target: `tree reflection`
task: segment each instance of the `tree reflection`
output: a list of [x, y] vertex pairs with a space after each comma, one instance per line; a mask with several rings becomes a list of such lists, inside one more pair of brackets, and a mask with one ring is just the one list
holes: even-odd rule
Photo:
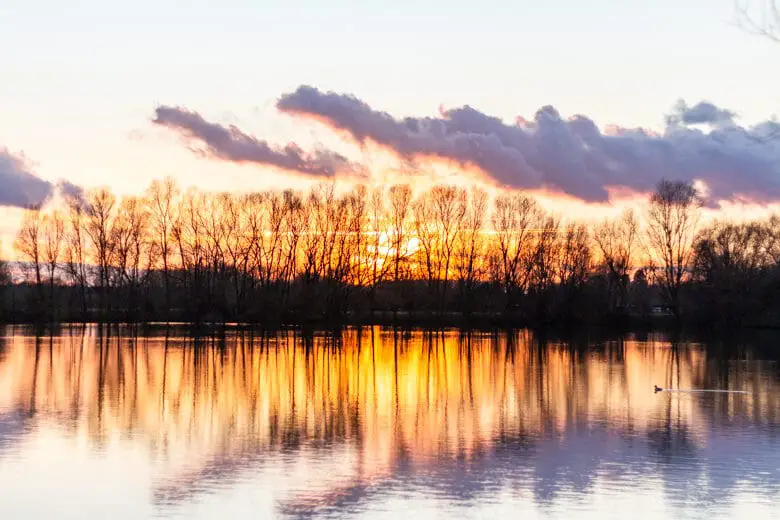
[[[731, 357], [722, 357], [715, 347], [650, 335], [640, 341], [631, 336], [605, 339], [544, 337], [527, 331], [497, 332], [363, 328], [334, 332], [222, 332], [206, 337], [190, 337], [173, 328], [142, 335], [136, 328], [72, 327], [47, 336], [26, 335], [19, 329], [0, 337], [0, 458], [4, 439], [23, 437], [25, 425], [55, 420], [75, 438], [85, 438], [100, 449], [112, 449], [107, 440], [117, 433], [132, 443], [144, 442], [158, 475], [152, 486], [153, 501], [167, 508], [247, 478], [259, 478], [303, 464], [310, 471], [287, 481], [279, 500], [279, 512], [305, 517], [318, 511], [358, 510], [385, 493], [429, 489], [445, 499], [476, 499], [506, 489], [517, 495], [529, 494], [540, 507], [588, 495], [600, 481], [622, 484], [660, 479], [671, 502], [687, 507], [694, 500], [731, 494], [746, 481], [767, 489], [780, 489], [777, 451], [768, 448], [776, 439], [776, 420], [780, 406], [776, 365], [754, 361], [755, 350], [748, 345]], [[750, 395], [652, 393], [655, 382], [679, 388], [725, 387], [749, 391]]]

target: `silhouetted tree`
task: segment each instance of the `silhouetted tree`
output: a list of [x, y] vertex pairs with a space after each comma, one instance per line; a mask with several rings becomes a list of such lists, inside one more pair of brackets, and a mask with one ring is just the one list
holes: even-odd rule
[[[164, 311], [167, 318], [170, 308], [171, 281], [170, 270], [170, 263], [173, 246], [172, 242], [173, 228], [176, 218], [176, 200], [179, 195], [179, 190], [173, 178], [168, 177], [161, 181], [153, 181], [147, 193], [146, 199], [149, 209], [151, 244], [155, 248], [156, 256], [155, 261], [159, 260], [161, 264], [164, 288]], [[153, 267], [159, 266], [153, 263]]]
[[557, 217], [548, 215], [544, 217], [540, 227], [536, 233], [533, 253], [531, 257], [531, 266], [528, 291], [535, 297], [535, 318], [544, 322], [548, 320], [550, 313], [551, 295], [558, 273], [560, 259], [561, 243], [559, 235], [560, 221]]
[[592, 266], [592, 254], [590, 246], [590, 237], [586, 227], [582, 224], [570, 223], [565, 226], [562, 241], [558, 280], [570, 307], [578, 296], [587, 281]]
[[644, 269], [637, 269], [633, 276], [629, 286], [629, 295], [628, 293], [629, 302], [633, 310], [640, 318], [645, 319], [649, 316], [652, 294], [650, 286]]
[[[12, 281], [11, 271], [7, 261], [1, 256], [0, 257], [0, 322], [8, 320], [8, 311], [7, 294]], [[0, 255], [3, 250], [1, 242], [0, 244]]]
[[464, 219], [467, 213], [467, 194], [464, 189], [452, 186], [436, 186], [430, 190], [437, 233], [437, 245], [436, 258], [437, 284], [440, 289], [438, 296], [438, 305], [441, 312], [445, 309], [453, 264], [456, 242], [459, 236]]
[[112, 224], [110, 240], [113, 245], [109, 248], [111, 257], [110, 261], [114, 274], [113, 286], [117, 288], [126, 298], [124, 303], [129, 317], [134, 320], [139, 310], [139, 299], [142, 280], [154, 264], [147, 237], [148, 223], [148, 212], [143, 200], [135, 197], [127, 197], [121, 201], [115, 218]]
[[500, 194], [495, 200], [491, 222], [497, 238], [491, 252], [494, 276], [505, 294], [505, 309], [509, 310], [515, 304], [514, 297], [515, 293], [523, 294], [526, 290], [533, 266], [534, 246], [534, 231], [539, 225], [542, 218], [542, 212], [535, 201], [529, 197], [516, 193]]
[[87, 319], [87, 289], [89, 282], [87, 266], [88, 245], [85, 229], [86, 217], [84, 207], [80, 198], [76, 197], [71, 197], [66, 200], [68, 225], [66, 229], [65, 239], [66, 243], [66, 269], [70, 282], [77, 287], [80, 304], [82, 321]]
[[701, 201], [697, 192], [691, 183], [661, 180], [651, 198], [647, 213], [647, 241], [651, 259], [657, 259], [662, 263], [656, 275], [665, 303], [669, 306], [676, 317], [680, 317], [680, 290], [686, 278], [692, 257], [692, 246], [696, 233], [700, 213]]
[[409, 253], [409, 238], [407, 232], [407, 226], [409, 215], [412, 196], [411, 189], [408, 185], [394, 185], [389, 189], [390, 207], [390, 225], [391, 247], [393, 254], [393, 280], [398, 283], [404, 274]]
[[460, 290], [460, 309], [468, 315], [474, 307], [474, 292], [479, 281], [483, 280], [486, 274], [485, 264], [486, 260], [486, 241], [484, 237], [484, 225], [488, 207], [488, 195], [483, 189], [475, 188], [470, 191], [467, 206], [462, 225], [457, 238], [455, 256], [456, 273], [458, 285]]
[[619, 218], [612, 220], [606, 220], [594, 228], [593, 239], [598, 248], [607, 279], [609, 303], [609, 310], [613, 312], [619, 309], [623, 310], [627, 302], [627, 295], [630, 270], [633, 266], [633, 254], [639, 225], [633, 210], [627, 209]]
[[717, 316], [720, 321], [742, 322], [746, 317], [758, 315], [766, 305], [760, 293], [767, 289], [774, 292], [772, 271], [777, 264], [775, 255], [777, 244], [776, 228], [772, 228], [772, 221], [739, 224], [716, 222], [702, 231], [698, 237], [694, 248], [693, 273], [701, 296], [698, 300], [698, 306], [706, 308], [708, 314]]
[[113, 253], [116, 246], [115, 238], [112, 234], [116, 197], [104, 188], [88, 192], [86, 209], [85, 230], [93, 249], [93, 260], [97, 267], [98, 273], [98, 294], [102, 312], [105, 316], [110, 310], [110, 298], [109, 289], [111, 285], [112, 263]]
[[26, 272], [30, 273], [28, 279], [32, 278], [34, 286], [34, 301], [31, 308], [35, 313], [39, 313], [43, 304], [43, 277], [42, 273], [43, 265], [42, 236], [42, 215], [37, 207], [26, 208], [23, 215], [21, 226], [14, 245], [15, 249], [26, 263]]
[[65, 230], [65, 224], [59, 211], [55, 211], [50, 214], [43, 217], [42, 224], [43, 246], [43, 259], [46, 265], [47, 273], [47, 279], [49, 287], [48, 300], [48, 309], [50, 318], [54, 320], [56, 308], [55, 295], [56, 276], [62, 253]]
[[409, 185], [370, 189], [359, 184], [347, 192], [325, 182], [306, 192], [208, 193], [192, 189], [181, 194], [170, 179], [153, 185], [144, 195], [117, 198], [105, 189], [89, 191], [84, 198], [66, 196], [63, 208], [31, 209], [24, 214], [15, 245], [18, 256], [27, 268], [27, 283], [15, 287], [12, 300], [26, 302], [29, 317], [75, 318], [107, 320], [182, 319], [196, 322], [237, 320], [291, 323], [364, 317], [367, 310], [408, 311], [411, 318], [459, 310], [464, 316], [479, 310], [495, 318], [522, 324], [574, 319], [587, 320], [618, 309], [646, 317], [657, 294], [679, 314], [681, 288], [689, 284], [700, 317], [738, 315], [769, 320], [779, 310], [774, 294], [780, 289], [780, 217], [747, 224], [716, 223], [695, 236], [699, 201], [689, 184], [662, 182], [647, 211], [647, 251], [660, 266], [650, 278], [640, 269], [629, 284], [638, 227], [637, 218], [630, 212], [595, 226], [592, 234], [579, 222], [565, 222], [541, 209], [533, 199], [515, 192], [502, 193], [490, 204], [486, 191], [439, 185], [413, 196]]
[[[368, 202], [367, 219], [367, 231], [365, 257], [367, 264], [365, 271], [368, 275], [365, 282], [369, 289], [369, 296], [370, 310], [373, 315], [376, 305], [376, 294], [379, 286], [386, 278], [391, 267], [390, 257], [391, 253], [390, 238], [390, 223], [385, 202], [386, 191], [381, 186], [374, 189]], [[357, 280], [363, 280], [361, 273], [357, 273]], [[360, 230], [356, 231], [361, 234]]]

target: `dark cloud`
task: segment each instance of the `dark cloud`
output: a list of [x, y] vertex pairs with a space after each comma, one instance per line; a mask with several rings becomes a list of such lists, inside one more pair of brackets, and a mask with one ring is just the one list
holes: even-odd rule
[[667, 117], [668, 124], [679, 124], [681, 123], [686, 125], [707, 124], [714, 126], [722, 126], [733, 125], [736, 114], [734, 112], [720, 108], [708, 101], [702, 101], [691, 107], [687, 106], [684, 100], [680, 100], [675, 107], [674, 112]]
[[180, 133], [189, 139], [197, 140], [204, 144], [209, 155], [223, 160], [235, 162], [247, 162], [273, 166], [284, 170], [297, 172], [313, 176], [328, 177], [343, 173], [353, 174], [360, 173], [361, 167], [351, 162], [343, 156], [328, 150], [316, 150], [310, 153], [305, 152], [294, 143], [279, 148], [245, 133], [233, 125], [226, 127], [222, 125], [206, 121], [199, 113], [178, 107], [161, 106], [156, 109], [155, 124], [167, 127]]
[[67, 181], [62, 181], [54, 184], [39, 177], [29, 169], [23, 158], [11, 154], [5, 148], [0, 148], [0, 206], [5, 206], [22, 208], [31, 207], [40, 207], [57, 192], [65, 193], [81, 197], [82, 189]]
[[58, 191], [67, 199], [76, 200], [82, 204], [86, 204], [86, 199], [84, 189], [70, 182], [65, 180], [60, 180], [57, 185]]
[[[706, 102], [690, 107], [680, 103], [663, 134], [657, 135], [643, 130], [614, 127], [608, 132], [601, 131], [591, 119], [581, 114], [564, 120], [552, 106], [542, 107], [531, 121], [519, 118], [516, 124], [508, 124], [468, 106], [445, 111], [438, 117], [399, 119], [373, 108], [351, 95], [321, 91], [311, 86], [302, 86], [278, 100], [277, 107], [284, 112], [318, 120], [362, 143], [370, 141], [390, 149], [406, 159], [432, 156], [477, 166], [501, 185], [518, 188], [549, 188], [589, 201], [605, 201], [609, 185], [650, 192], [661, 178], [690, 181], [700, 179], [709, 186], [711, 200], [745, 196], [760, 202], [780, 199], [780, 142], [757, 137], [777, 135], [775, 123], [769, 122], [748, 129], [732, 124], [734, 114]], [[710, 122], [714, 129], [707, 133], [686, 125]]]
[[[365, 103], [352, 96], [321, 92], [313, 87], [302, 86], [294, 93], [282, 97], [276, 106], [283, 111], [318, 118], [334, 128], [348, 132], [353, 138], [362, 144], [369, 140], [390, 148], [406, 159], [427, 155], [476, 165], [486, 172], [494, 172], [500, 181], [524, 187], [537, 186], [541, 181], [540, 174], [527, 164], [522, 148], [528, 143], [517, 143], [513, 136], [508, 135], [511, 131], [498, 119], [489, 117], [469, 107], [465, 107], [449, 114], [449, 119], [429, 118], [407, 118], [398, 120], [384, 112], [375, 111]], [[480, 128], [482, 134], [457, 131], [458, 127], [466, 128], [472, 126]], [[521, 147], [506, 146], [508, 141]]]

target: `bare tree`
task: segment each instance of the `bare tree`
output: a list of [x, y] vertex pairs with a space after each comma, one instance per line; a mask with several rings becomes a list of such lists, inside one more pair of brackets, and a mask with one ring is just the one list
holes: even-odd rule
[[558, 279], [561, 259], [560, 221], [556, 216], [548, 215], [542, 219], [541, 225], [535, 234], [535, 239], [532, 257], [531, 271], [529, 283], [529, 288], [539, 296], [542, 300], [546, 300], [548, 294]]
[[439, 306], [442, 311], [446, 304], [447, 295], [450, 283], [456, 242], [460, 234], [461, 228], [467, 212], [467, 193], [464, 189], [452, 186], [435, 186], [431, 191], [433, 205], [438, 237], [439, 247], [437, 258], [438, 279], [440, 288], [439, 295]]
[[722, 222], [715, 222], [699, 233], [694, 247], [693, 275], [701, 290], [707, 291], [708, 297], [704, 303], [713, 307], [713, 311], [722, 319], [731, 320], [740, 320], [752, 312], [761, 311], [755, 306], [760, 303], [757, 293], [762, 292], [763, 288], [771, 285], [771, 271], [776, 264], [773, 251], [776, 246], [775, 238], [770, 220], [766, 222], [752, 222], [741, 224]]
[[484, 226], [488, 203], [487, 193], [482, 188], [473, 188], [469, 194], [468, 205], [456, 245], [455, 258], [457, 280], [460, 288], [461, 306], [462, 310], [467, 313], [471, 311], [473, 304], [471, 300], [477, 283], [484, 275], [485, 261], [485, 243]]
[[322, 234], [328, 231], [324, 229], [320, 232], [313, 231], [318, 227], [325, 227], [327, 223], [325, 216], [325, 207], [333, 195], [332, 187], [322, 184], [312, 189], [306, 199], [306, 204], [300, 208], [302, 219], [301, 224], [303, 224], [300, 235], [300, 242], [303, 258], [303, 278], [306, 283], [316, 282], [321, 270], [320, 262], [322, 253], [325, 249], [323, 243], [327, 237]]
[[85, 229], [86, 223], [86, 217], [82, 200], [77, 197], [71, 197], [66, 200], [68, 224], [65, 237], [66, 245], [66, 270], [72, 284], [78, 287], [82, 321], [87, 319], [87, 289], [89, 281], [89, 275], [87, 267], [87, 257], [88, 253], [87, 238]]
[[734, 0], [737, 25], [752, 34], [768, 38], [773, 41], [780, 42], [780, 6], [776, 0]]
[[179, 195], [179, 190], [173, 178], [168, 177], [162, 181], [154, 181], [147, 192], [147, 203], [149, 208], [153, 241], [162, 263], [164, 290], [164, 304], [166, 317], [170, 308], [170, 293], [171, 289], [170, 262], [173, 246], [172, 236], [174, 224], [176, 220], [175, 210], [176, 206], [176, 200]]
[[2, 243], [0, 243], [0, 322], [5, 320], [7, 311], [6, 302], [6, 294], [12, 282], [12, 277], [8, 263], [5, 258], [2, 257]]
[[105, 188], [89, 192], [87, 200], [85, 230], [93, 247], [94, 260], [97, 265], [100, 301], [103, 312], [108, 311], [110, 296], [108, 292], [111, 280], [111, 260], [115, 243], [112, 239], [112, 230], [116, 197]]
[[38, 208], [29, 208], [24, 211], [21, 225], [14, 246], [16, 250], [20, 253], [21, 257], [27, 264], [28, 271], [32, 270], [32, 277], [35, 289], [35, 303], [39, 309], [43, 302], [43, 283], [42, 266], [43, 262], [42, 253], [42, 217]]
[[693, 267], [698, 279], [711, 282], [713, 277], [724, 276], [735, 279], [737, 283], [748, 282], [745, 277], [760, 275], [763, 269], [771, 266], [774, 262], [772, 251], [774, 247], [774, 238], [768, 225], [761, 222], [752, 222], [739, 224], [717, 221], [699, 233], [696, 241]]
[[203, 213], [206, 201], [203, 194], [190, 189], [180, 198], [176, 213], [176, 218], [172, 226], [172, 237], [178, 250], [178, 262], [181, 272], [181, 282], [184, 298], [182, 302], [190, 313], [197, 313], [202, 305], [202, 284], [206, 262], [205, 226]]
[[587, 229], [583, 224], [569, 223], [565, 227], [562, 239], [558, 280], [564, 290], [576, 290], [585, 285], [591, 267], [592, 255], [589, 243], [590, 238]]
[[391, 249], [393, 253], [393, 279], [396, 283], [400, 280], [405, 268], [404, 264], [408, 256], [409, 242], [409, 238], [407, 232], [407, 223], [410, 210], [411, 200], [411, 188], [407, 185], [394, 185], [389, 189], [390, 207], [390, 237]]
[[[747, 33], [767, 39], [775, 43], [780, 43], [780, 3], [776, 0], [733, 0], [736, 14], [736, 25]], [[754, 132], [745, 132], [744, 135], [760, 143], [765, 143], [776, 139], [780, 133], [776, 124], [758, 134]]]
[[284, 251], [281, 266], [281, 275], [278, 279], [281, 283], [283, 306], [290, 294], [291, 285], [299, 274], [299, 267], [302, 263], [301, 258], [302, 254], [301, 237], [307, 232], [309, 218], [301, 195], [288, 189], [283, 194], [283, 203], [284, 223], [282, 232], [285, 239], [283, 247]]
[[[337, 279], [341, 280], [341, 293], [338, 299], [343, 306], [345, 312], [348, 299], [356, 286], [360, 286], [364, 284], [365, 259], [367, 255], [367, 239], [365, 230], [369, 212], [369, 203], [365, 186], [358, 186], [346, 195], [346, 219], [345, 226], [339, 241], [339, 250], [338, 254], [340, 267]], [[381, 267], [376, 274], [378, 280], [384, 281], [388, 268], [386, 246], [381, 255]], [[383, 204], [381, 210], [383, 214], [381, 221], [385, 220]]]
[[225, 204], [231, 199], [226, 193], [211, 193], [204, 196], [201, 212], [201, 221], [204, 238], [203, 242], [205, 262], [203, 272], [203, 292], [200, 298], [200, 303], [204, 308], [208, 306], [210, 311], [217, 311], [222, 318], [226, 310], [226, 299], [224, 283], [227, 275], [226, 238], [225, 233], [231, 228], [222, 224], [226, 221]]
[[110, 263], [115, 273], [115, 279], [113, 285], [127, 294], [125, 306], [132, 319], [136, 318], [137, 307], [143, 269], [142, 265], [147, 248], [148, 212], [143, 201], [137, 197], [126, 197], [121, 202], [111, 228], [111, 234]]
[[271, 192], [264, 195], [262, 199], [263, 217], [265, 228], [261, 225], [262, 237], [258, 242], [259, 252], [259, 263], [261, 271], [261, 282], [268, 289], [273, 281], [279, 281], [283, 279], [282, 271], [283, 267], [285, 240], [284, 226], [286, 225], [288, 209], [283, 198], [279, 193]]
[[665, 302], [679, 319], [680, 290], [687, 277], [693, 250], [692, 245], [696, 234], [700, 213], [701, 199], [692, 184], [684, 182], [661, 180], [657, 186], [656, 191], [651, 198], [647, 213], [647, 241], [650, 258], [661, 262], [657, 279], [662, 290]]
[[412, 203], [412, 217], [415, 235], [419, 245], [416, 252], [416, 264], [417, 270], [424, 279], [429, 292], [429, 296], [433, 298], [435, 290], [434, 286], [440, 274], [438, 269], [437, 258], [440, 248], [439, 242], [440, 238], [436, 224], [433, 198], [429, 193], [425, 193]]
[[251, 306], [248, 299], [260, 279], [263, 261], [261, 252], [267, 214], [265, 210], [265, 199], [260, 193], [250, 193], [242, 197], [233, 199], [229, 206], [231, 215], [228, 220], [237, 228], [238, 232], [226, 233], [230, 238], [227, 243], [228, 254], [233, 265], [233, 270], [235, 307], [234, 311], [237, 316], [246, 311]]
[[608, 284], [610, 310], [614, 311], [626, 305], [630, 271], [633, 266], [633, 257], [638, 228], [638, 221], [633, 210], [627, 209], [619, 218], [612, 220], [606, 220], [594, 228], [593, 238], [601, 256], [601, 260], [606, 272]]
[[515, 292], [523, 293], [526, 289], [532, 266], [534, 231], [541, 219], [542, 213], [536, 202], [529, 197], [517, 193], [501, 194], [495, 199], [492, 217], [492, 224], [495, 234], [495, 240], [493, 250], [495, 270], [498, 281], [505, 294], [507, 310], [513, 305]]
[[47, 279], [49, 288], [48, 303], [50, 314], [53, 320], [55, 309], [55, 296], [56, 274], [61, 258], [65, 229], [64, 220], [59, 212], [55, 211], [50, 214], [43, 217], [42, 229], [43, 239], [43, 257], [47, 270]]
[[368, 275], [369, 296], [373, 311], [376, 304], [376, 291], [379, 284], [385, 279], [390, 267], [389, 256], [391, 252], [389, 230], [390, 225], [388, 221], [387, 208], [385, 202], [386, 190], [382, 187], [374, 189], [368, 202], [367, 243], [367, 249], [365, 253], [368, 267]]

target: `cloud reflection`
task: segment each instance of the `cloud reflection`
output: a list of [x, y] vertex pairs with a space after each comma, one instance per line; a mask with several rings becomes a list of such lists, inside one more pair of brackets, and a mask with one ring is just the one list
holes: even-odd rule
[[[117, 433], [135, 443], [143, 443], [155, 468], [151, 499], [161, 508], [177, 507], [247, 481], [279, 479], [278, 513], [303, 518], [334, 511], [364, 513], [373, 503], [395, 496], [423, 495], [447, 508], [486, 503], [505, 493], [543, 509], [584, 500], [603, 487], [624, 493], [661, 493], [669, 503], [684, 510], [707, 504], [724, 504], [748, 485], [753, 493], [776, 497], [780, 486], [780, 455], [776, 449], [780, 390], [775, 365], [753, 361], [754, 351], [742, 350], [729, 360], [698, 344], [673, 345], [657, 337], [575, 342], [536, 337], [530, 333], [501, 334], [407, 331], [373, 328], [318, 335], [232, 333], [220, 338], [193, 338], [172, 332], [144, 337], [108, 334], [106, 329], [76, 327], [48, 339], [15, 332], [7, 333], [0, 351], [0, 461], [5, 437], [25, 435], [19, 421], [55, 421], [76, 437], [85, 436], [93, 446], [107, 448], [107, 440]], [[683, 388], [728, 388], [749, 391], [749, 395], [656, 395], [651, 390], [654, 383]]]

